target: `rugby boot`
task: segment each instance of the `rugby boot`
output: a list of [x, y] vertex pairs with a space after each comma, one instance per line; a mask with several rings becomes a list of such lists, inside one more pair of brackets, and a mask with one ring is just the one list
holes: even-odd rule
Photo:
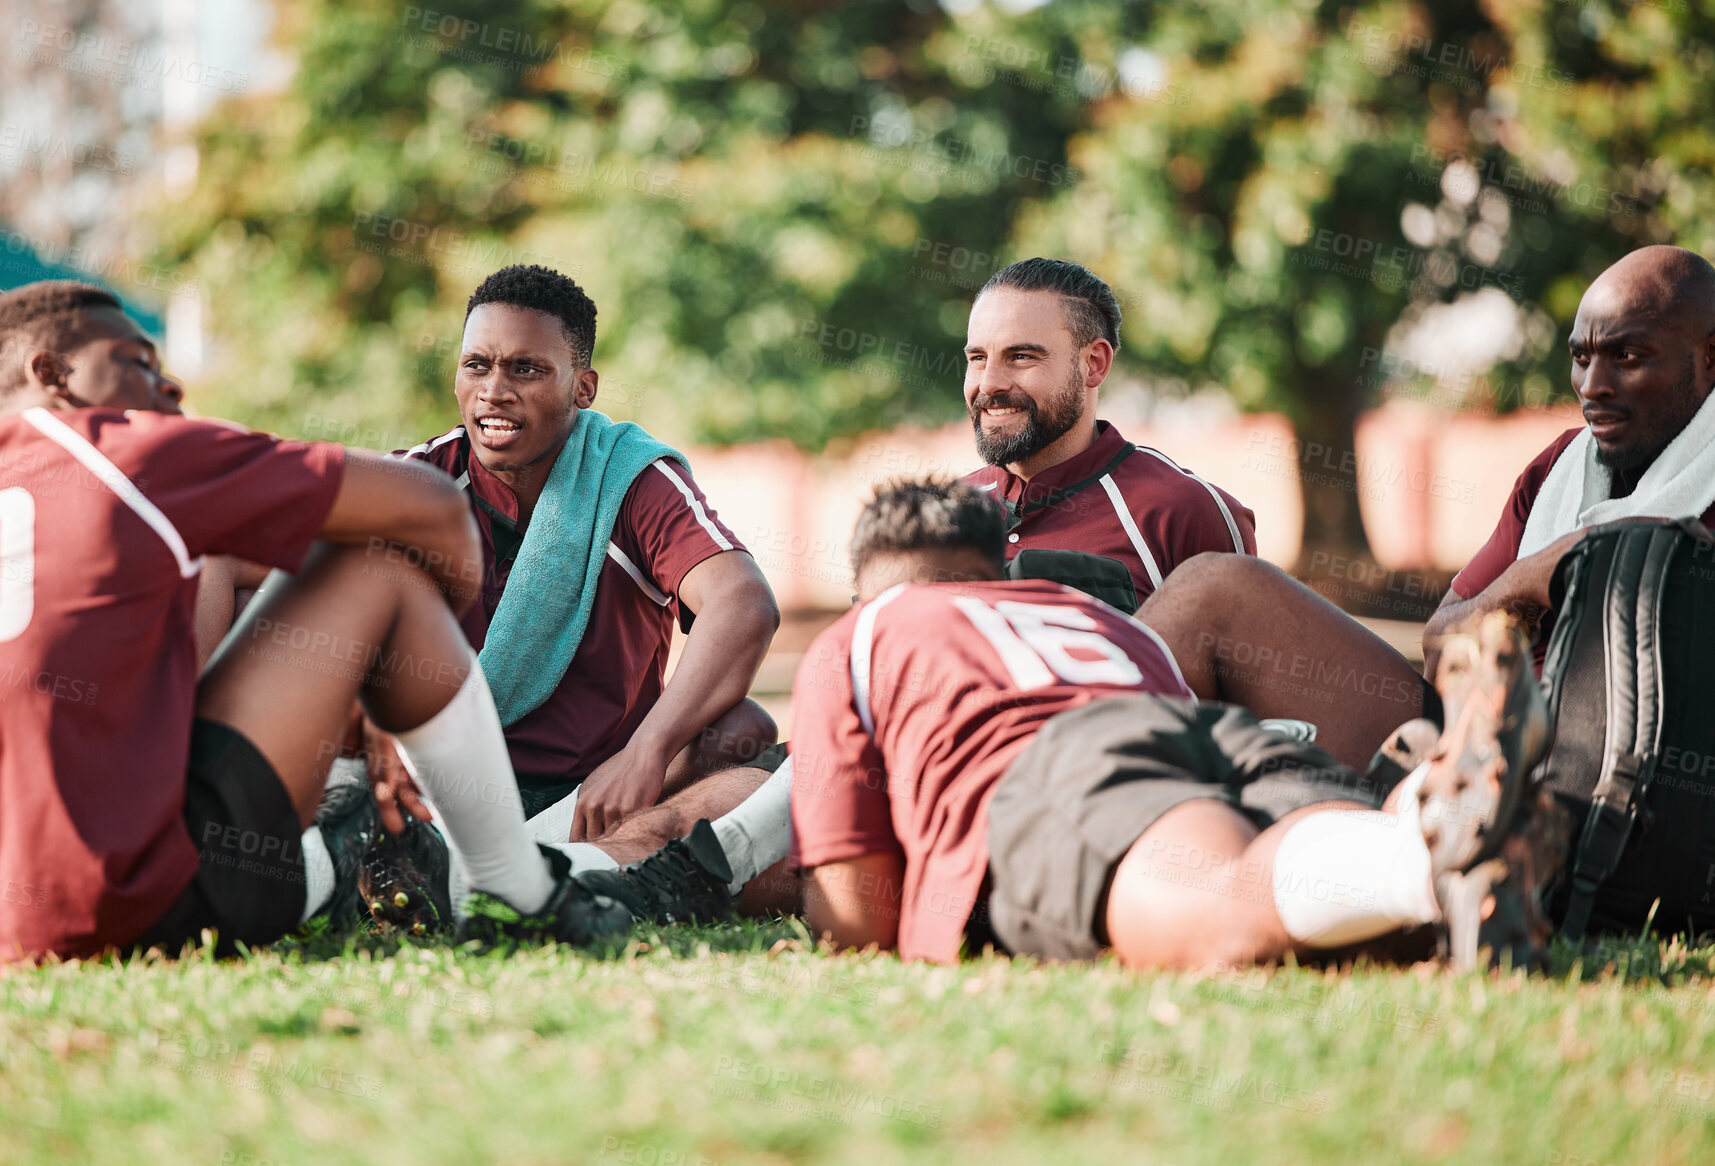
[[1549, 794], [1531, 782], [1531, 772], [1547, 748], [1549, 732], [1546, 704], [1532, 668], [1528, 642], [1515, 618], [1497, 611], [1484, 617], [1472, 632], [1448, 637], [1436, 681], [1446, 712], [1446, 723], [1418, 792], [1420, 823], [1430, 856], [1435, 893], [1444, 917], [1438, 929], [1442, 956], [1458, 969], [1476, 967], [1484, 950], [1495, 964], [1509, 957], [1515, 967], [1535, 964], [1547, 937], [1539, 897], [1563, 861], [1570, 823]]
[[1402, 724], [1374, 754], [1365, 772], [1366, 783], [1384, 797], [1432, 755], [1439, 741], [1442, 728], [1426, 718], [1418, 718]]
[[459, 944], [475, 940], [490, 948], [507, 941], [522, 943], [560, 942], [583, 947], [604, 936], [626, 932], [632, 926], [632, 915], [623, 905], [586, 887], [571, 872], [571, 861], [556, 848], [538, 847], [549, 862], [554, 885], [548, 900], [537, 911], [527, 914], [499, 896], [475, 890], [460, 903], [461, 916], [455, 937]]
[[302, 937], [350, 930], [365, 914], [365, 903], [359, 889], [365, 858], [381, 831], [379, 812], [370, 786], [365, 782], [339, 785], [326, 790], [314, 819], [334, 868], [335, 887], [326, 904], [299, 929]]
[[402, 834], [381, 833], [366, 856], [361, 873], [360, 894], [376, 924], [384, 930], [396, 929], [420, 936], [452, 929], [455, 920], [450, 897], [450, 851], [437, 828], [407, 814]]
[[579, 876], [588, 888], [622, 902], [635, 918], [664, 924], [686, 922], [706, 923], [726, 918], [732, 914], [732, 897], [728, 889], [733, 877], [726, 855], [708, 819], [699, 819], [686, 837], [673, 840], [648, 857], [612, 870], [586, 872]]

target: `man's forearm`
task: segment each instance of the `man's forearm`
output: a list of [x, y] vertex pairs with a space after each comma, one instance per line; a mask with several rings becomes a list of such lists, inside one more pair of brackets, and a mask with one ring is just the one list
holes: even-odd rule
[[693, 626], [676, 669], [655, 706], [640, 725], [631, 743], [656, 751], [665, 763], [698, 736], [710, 723], [745, 698], [771, 642], [779, 618], [771, 598], [739, 594], [706, 604]]

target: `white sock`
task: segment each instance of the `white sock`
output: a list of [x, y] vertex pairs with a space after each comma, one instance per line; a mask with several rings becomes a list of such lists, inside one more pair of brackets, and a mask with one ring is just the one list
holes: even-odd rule
[[554, 887], [548, 866], [525, 828], [522, 805], [502, 730], [486, 680], [475, 654], [470, 652], [468, 677], [451, 701], [423, 725], [395, 734], [404, 764], [421, 789], [431, 797], [457, 868], [462, 866], [470, 886], [499, 897], [527, 915], [545, 904]]
[[367, 783], [368, 779], [366, 761], [361, 757], [339, 757], [333, 761], [325, 786], [324, 793], [343, 785]]
[[570, 858], [572, 874], [581, 874], [588, 871], [617, 869], [620, 864], [597, 845], [585, 842], [574, 843], [562, 842], [546, 844]]
[[747, 882], [787, 856], [790, 844], [790, 795], [793, 761], [789, 756], [760, 787], [730, 812], [712, 823], [734, 876], [728, 891], [736, 896]]
[[1337, 810], [1308, 814], [1288, 830], [1274, 857], [1273, 894], [1276, 911], [1289, 937], [1312, 947], [1332, 948], [1373, 939], [1399, 928], [1437, 921], [1441, 917], [1433, 892], [1430, 857], [1419, 827], [1416, 792], [1428, 769], [1423, 765], [1402, 783], [1399, 814]]
[[619, 864], [597, 845], [585, 842], [573, 843], [568, 841], [577, 802], [577, 789], [570, 794], [543, 810], [527, 821], [526, 826], [535, 841], [549, 845], [567, 856], [571, 862], [573, 875], [588, 871], [616, 869]]
[[337, 875], [319, 826], [312, 825], [302, 833], [301, 846], [305, 870], [305, 904], [300, 924], [306, 922], [326, 905], [336, 887]]

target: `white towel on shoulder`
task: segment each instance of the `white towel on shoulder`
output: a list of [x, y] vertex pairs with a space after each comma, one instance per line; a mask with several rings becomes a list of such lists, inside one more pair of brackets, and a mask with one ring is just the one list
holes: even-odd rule
[[1715, 395], [1713, 391], [1687, 426], [1651, 464], [1629, 496], [1612, 499], [1610, 472], [1596, 462], [1597, 447], [1589, 428], [1583, 429], [1556, 459], [1537, 496], [1528, 517], [1517, 557], [1522, 559], [1575, 530], [1625, 518], [1658, 518], [1670, 520], [1701, 517], [1715, 502]]

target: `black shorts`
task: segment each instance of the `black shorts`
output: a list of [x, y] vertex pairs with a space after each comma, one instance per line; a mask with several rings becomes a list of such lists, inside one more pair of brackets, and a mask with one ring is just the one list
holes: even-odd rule
[[301, 825], [288, 793], [268, 761], [242, 733], [222, 723], [199, 719], [194, 723], [186, 779], [184, 821], [201, 859], [197, 874], [179, 897], [136, 943], [139, 949], [158, 946], [175, 955], [187, 941], [196, 942], [205, 927], [219, 931], [219, 952], [231, 952], [236, 941], [255, 946], [274, 941], [299, 926], [306, 894]]
[[1142, 696], [1102, 700], [1051, 718], [999, 781], [989, 807], [989, 924], [998, 943], [1013, 952], [1057, 959], [1093, 959], [1106, 945], [1102, 913], [1114, 868], [1140, 836], [1169, 810], [1193, 799], [1217, 799], [1247, 815], [1261, 828], [1305, 805], [1344, 800], [1379, 807], [1384, 793], [1321, 750], [1262, 728], [1250, 712], [1238, 706]]
[[789, 756], [789, 742], [779, 742], [765, 748], [751, 761], [744, 763], [746, 767], [763, 769], [770, 773], [776, 772]]
[[575, 793], [583, 785], [584, 777], [573, 780], [519, 775], [517, 779], [524, 816], [527, 821]]

